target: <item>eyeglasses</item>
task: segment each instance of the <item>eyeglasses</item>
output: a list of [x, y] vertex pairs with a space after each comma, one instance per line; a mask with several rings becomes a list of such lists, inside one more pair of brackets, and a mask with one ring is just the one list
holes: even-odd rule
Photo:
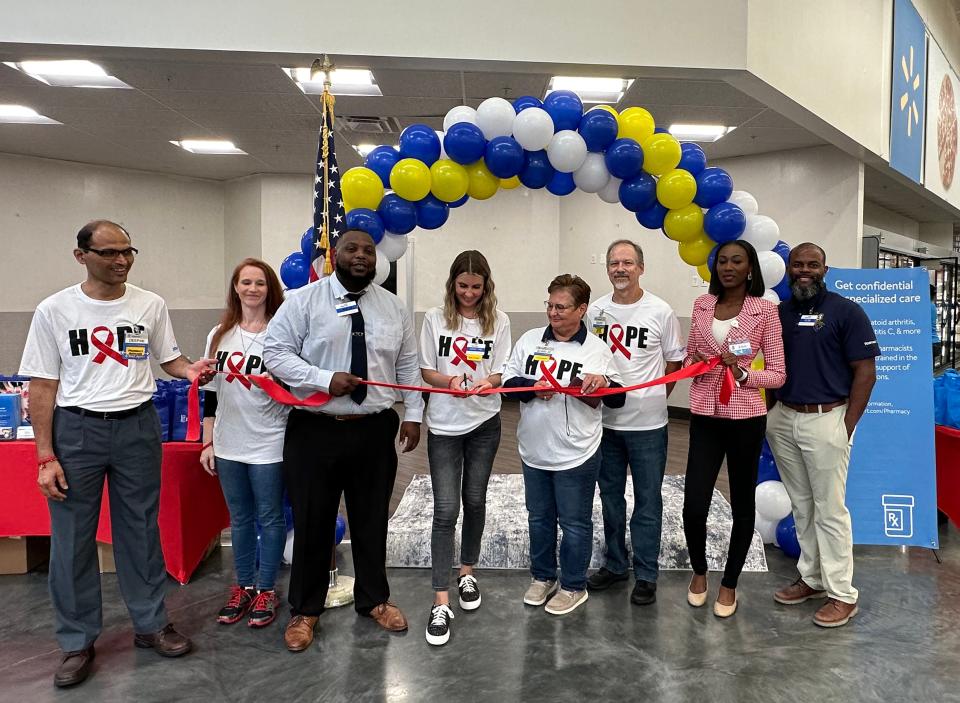
[[110, 248], [106, 249], [97, 249], [88, 247], [82, 250], [86, 252], [92, 252], [105, 259], [115, 259], [121, 256], [128, 259], [132, 259], [139, 253], [138, 249], [131, 247], [123, 249], [114, 249]]
[[631, 268], [637, 265], [637, 262], [633, 260], [628, 259], [626, 260], [616, 260], [607, 262], [607, 269], [615, 269], [621, 266], [625, 268]]
[[571, 304], [553, 304], [548, 301], [544, 301], [545, 308], [549, 312], [555, 310], [560, 313], [562, 313], [574, 308], [577, 305]]

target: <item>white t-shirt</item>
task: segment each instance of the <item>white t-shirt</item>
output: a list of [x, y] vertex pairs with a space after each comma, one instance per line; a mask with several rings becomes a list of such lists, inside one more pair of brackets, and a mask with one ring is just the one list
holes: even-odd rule
[[[645, 290], [640, 300], [630, 305], [615, 304], [611, 293], [597, 300], [588, 309], [587, 315], [590, 331], [600, 332], [600, 337], [612, 352], [615, 366], [623, 378], [623, 385], [628, 386], [646, 382], [664, 375], [666, 361], [683, 361], [686, 352], [676, 315], [667, 302]], [[666, 385], [661, 385], [629, 392], [622, 408], [603, 408], [603, 426], [612, 429], [631, 431], [653, 430], [668, 424]]]
[[[181, 353], [174, 336], [166, 304], [158, 295], [129, 284], [120, 298], [108, 301], [96, 300], [85, 295], [78, 284], [54, 294], [39, 304], [32, 321], [19, 370], [20, 375], [59, 381], [56, 403], [61, 407], [78, 406], [89, 410], [106, 412], [131, 409], [151, 399], [156, 389], [149, 357], [162, 364], [178, 358]], [[128, 343], [127, 353], [123, 354], [125, 339]]]
[[[289, 407], [278, 404], [252, 383], [248, 389], [239, 377], [219, 374], [203, 388], [217, 392], [217, 409], [214, 424], [214, 455], [223, 459], [252, 464], [276, 463], [283, 460], [283, 444]], [[221, 338], [215, 356], [211, 356], [210, 344], [218, 325], [208, 334], [204, 358], [216, 358], [216, 370], [226, 372], [235, 371], [245, 374], [264, 375], [266, 371], [262, 361], [265, 330], [258, 333], [246, 332], [236, 325]]]
[[[448, 375], [460, 375], [467, 372], [475, 382], [493, 374], [502, 373], [511, 349], [511, 336], [508, 315], [496, 310], [493, 334], [484, 338], [479, 320], [461, 318], [459, 330], [447, 329], [441, 306], [426, 312], [420, 335], [420, 367]], [[427, 422], [431, 432], [438, 435], [454, 436], [470, 432], [499, 412], [501, 407], [500, 394], [459, 398], [444, 394], [431, 394], [427, 407]]]
[[[578, 467], [598, 450], [602, 438], [601, 405], [594, 409], [577, 398], [556, 393], [550, 400], [538, 398], [522, 403], [517, 432], [519, 453], [524, 463], [538, 469], [558, 471]], [[600, 374], [615, 382], [621, 383], [620, 375], [614, 366], [611, 352], [599, 338], [586, 332], [585, 326], [571, 341], [561, 342], [555, 340], [548, 326], [527, 331], [517, 342], [504, 370], [504, 381], [517, 376], [537, 381], [542, 377], [541, 362], [534, 356], [549, 355], [550, 360], [544, 362], [560, 386], [567, 387], [573, 377], [582, 377], [586, 374]]]

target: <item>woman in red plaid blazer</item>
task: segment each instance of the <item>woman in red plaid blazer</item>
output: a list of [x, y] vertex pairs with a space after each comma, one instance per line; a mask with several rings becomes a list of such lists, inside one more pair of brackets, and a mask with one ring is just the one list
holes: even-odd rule
[[[729, 617], [737, 610], [736, 585], [754, 534], [755, 496], [758, 462], [766, 425], [766, 408], [760, 389], [781, 387], [786, 379], [780, 320], [775, 305], [761, 297], [765, 289], [756, 252], [748, 242], [738, 240], [721, 245], [712, 264], [709, 293], [698, 298], [694, 304], [685, 365], [720, 356], [723, 362], [709, 372], [693, 380], [690, 392], [690, 438], [683, 511], [684, 530], [694, 574], [688, 592], [688, 602], [695, 607], [703, 606], [707, 597], [706, 522], [716, 480], [725, 457], [727, 461], [733, 521], [726, 564], [714, 611], [718, 617]], [[728, 403], [719, 402], [727, 373], [735, 380]], [[751, 363], [762, 352], [766, 369], [751, 370]]]

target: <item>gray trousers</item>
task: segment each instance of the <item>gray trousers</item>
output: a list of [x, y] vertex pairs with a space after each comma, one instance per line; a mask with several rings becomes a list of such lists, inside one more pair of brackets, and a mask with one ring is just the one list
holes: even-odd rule
[[96, 535], [105, 476], [108, 480], [114, 552], [120, 589], [137, 634], [148, 634], [160, 630], [168, 624], [164, 601], [166, 577], [157, 519], [159, 504], [162, 452], [159, 420], [153, 405], [147, 405], [131, 416], [113, 420], [83, 416], [56, 408], [53, 421], [54, 449], [64, 471], [68, 487], [64, 502], [48, 500], [51, 522], [51, 543], [49, 586], [56, 619], [56, 635], [62, 651], [77, 651], [92, 645], [102, 630], [102, 606]]

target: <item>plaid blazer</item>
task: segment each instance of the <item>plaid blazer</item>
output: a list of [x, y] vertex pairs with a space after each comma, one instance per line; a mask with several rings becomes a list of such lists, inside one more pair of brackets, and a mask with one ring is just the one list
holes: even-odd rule
[[[748, 295], [723, 346], [717, 343], [712, 330], [717, 297], [711, 294], [706, 294], [696, 299], [693, 307], [691, 326], [684, 366], [694, 362], [694, 352], [709, 357], [717, 357], [731, 342], [750, 341], [751, 353], [742, 357], [741, 367], [748, 372], [746, 379], [735, 386], [729, 403], [725, 406], [719, 403], [719, 393], [725, 366], [720, 364], [709, 372], [693, 379], [690, 391], [690, 408], [692, 413], [731, 419], [744, 419], [766, 414], [766, 407], [759, 388], [780, 388], [786, 379], [782, 334], [777, 307], [767, 300]], [[761, 351], [765, 365], [764, 370], [753, 370], [748, 367]]]

